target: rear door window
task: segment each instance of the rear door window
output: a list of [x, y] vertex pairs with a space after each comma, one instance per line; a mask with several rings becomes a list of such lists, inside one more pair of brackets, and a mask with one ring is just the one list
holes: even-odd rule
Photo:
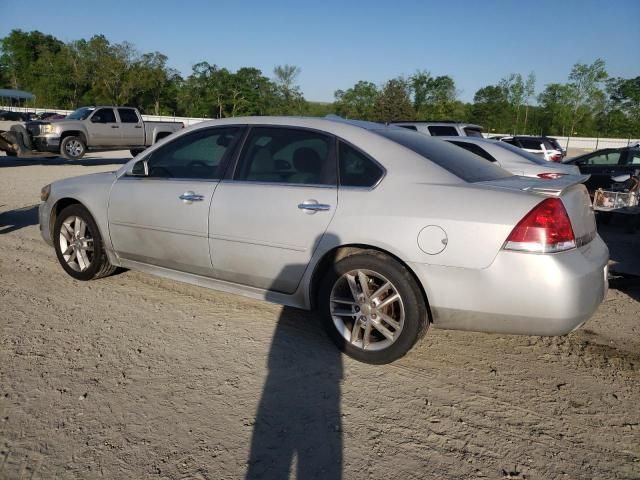
[[118, 111], [119, 116], [122, 123], [138, 123], [139, 121], [138, 117], [135, 110], [127, 108], [119, 108]]
[[234, 179], [244, 181], [292, 184], [317, 185], [336, 184], [335, 157], [331, 147], [331, 138], [327, 135], [310, 130], [280, 127], [253, 127], [247, 139], [237, 166]]
[[475, 137], [484, 138], [484, 137], [481, 130], [475, 128], [469, 127], [465, 127], [464, 130], [467, 136], [471, 137]]
[[427, 127], [429, 131], [432, 136], [459, 136], [456, 128], [452, 126], [443, 126], [433, 125]]
[[519, 138], [518, 140], [520, 144], [521, 148], [523, 148], [531, 150], [542, 150], [542, 143], [539, 139], [523, 138]]
[[491, 162], [496, 162], [496, 159], [480, 146], [476, 144], [466, 142], [456, 141], [449, 141], [449, 142], [462, 148], [483, 158]]

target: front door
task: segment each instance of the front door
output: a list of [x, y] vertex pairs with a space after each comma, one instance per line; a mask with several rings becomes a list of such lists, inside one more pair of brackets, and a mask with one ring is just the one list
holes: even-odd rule
[[116, 119], [113, 108], [99, 108], [94, 112], [90, 118], [91, 124], [88, 129], [89, 143], [92, 147], [113, 147], [121, 144], [121, 139], [120, 126]]
[[211, 275], [211, 263], [208, 240], [209, 228], [209, 208], [227, 159], [235, 147], [238, 136], [243, 129], [239, 127], [202, 128], [178, 137], [173, 141], [151, 152], [133, 166], [130, 172], [120, 177], [112, 188], [109, 204], [109, 229], [114, 249], [121, 258], [202, 275]]
[[310, 130], [281, 127], [253, 127], [249, 133], [232, 179], [221, 182], [215, 193], [210, 215], [211, 234], [210, 247], [215, 276], [220, 279], [264, 289], [287, 293], [295, 291], [317, 245], [324, 234], [337, 208], [336, 165], [332, 137]]

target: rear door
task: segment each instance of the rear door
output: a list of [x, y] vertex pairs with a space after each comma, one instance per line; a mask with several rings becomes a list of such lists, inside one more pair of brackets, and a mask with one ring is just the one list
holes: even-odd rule
[[142, 146], [144, 145], [144, 132], [142, 120], [135, 109], [131, 108], [116, 108], [120, 121], [121, 145], [129, 147]]
[[210, 215], [211, 232], [210, 247], [215, 276], [221, 279], [254, 287], [286, 293], [294, 293], [319, 242], [326, 230], [337, 206], [336, 165], [333, 137], [314, 130], [285, 127], [253, 127], [245, 142], [232, 178], [221, 182], [216, 191]]

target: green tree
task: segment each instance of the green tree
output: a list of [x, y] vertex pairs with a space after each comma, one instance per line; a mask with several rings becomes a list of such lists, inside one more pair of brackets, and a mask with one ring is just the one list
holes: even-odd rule
[[525, 105], [525, 116], [524, 120], [523, 133], [527, 134], [527, 127], [529, 114], [530, 102], [535, 94], [535, 90], [536, 76], [534, 72], [530, 72], [524, 85], [523, 97]]
[[573, 135], [577, 124], [586, 116], [595, 114], [604, 110], [604, 105], [605, 97], [600, 85], [607, 79], [608, 75], [605, 69], [605, 64], [604, 60], [598, 58], [590, 65], [579, 63], [575, 63], [569, 75], [570, 100], [572, 111], [569, 135]]
[[489, 132], [504, 133], [509, 131], [511, 121], [503, 114], [508, 111], [509, 105], [504, 89], [500, 86], [496, 85], [491, 85], [480, 88], [474, 95], [474, 102], [470, 109], [470, 120], [481, 125]]
[[363, 81], [359, 81], [351, 88], [345, 91], [341, 90], [337, 90], [334, 94], [335, 98], [335, 110], [337, 114], [345, 118], [349, 118], [365, 120], [372, 120], [375, 102], [380, 93], [376, 85], [370, 82]]
[[433, 120], [456, 118], [460, 111], [460, 104], [457, 100], [457, 93], [454, 80], [449, 76], [446, 75], [433, 78], [428, 71], [418, 71], [408, 79], [413, 95], [413, 105], [416, 118], [421, 119], [435, 119]]
[[557, 83], [553, 83], [545, 86], [545, 88], [538, 97], [538, 102], [541, 108], [542, 123], [541, 126], [544, 134], [556, 134], [560, 133], [563, 136], [570, 132], [572, 109], [572, 89], [569, 85]]
[[279, 108], [281, 114], [300, 114], [304, 109], [304, 98], [299, 87], [295, 84], [296, 78], [300, 75], [301, 71], [300, 67], [292, 65], [285, 64], [276, 66], [273, 71], [274, 79], [282, 98], [281, 104]]
[[380, 93], [376, 98], [373, 107], [372, 116], [372, 120], [385, 122], [401, 120], [412, 120], [415, 116], [414, 110], [410, 98], [410, 89], [408, 83], [405, 79], [399, 77], [387, 81]]

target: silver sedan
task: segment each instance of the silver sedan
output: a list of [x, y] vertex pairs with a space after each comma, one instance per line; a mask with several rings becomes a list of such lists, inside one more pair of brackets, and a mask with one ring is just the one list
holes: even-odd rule
[[587, 191], [576, 176], [547, 181], [516, 176], [456, 146], [397, 127], [335, 119], [254, 117], [207, 121], [172, 135], [130, 161], [118, 171], [65, 179], [43, 187], [39, 216], [43, 238], [53, 246], [63, 270], [80, 281], [109, 276], [118, 266], [300, 308], [320, 310], [329, 334], [343, 352], [366, 363], [388, 363], [406, 354], [429, 327], [531, 335], [563, 335], [581, 326], [592, 314], [606, 294], [608, 250], [598, 235]]

